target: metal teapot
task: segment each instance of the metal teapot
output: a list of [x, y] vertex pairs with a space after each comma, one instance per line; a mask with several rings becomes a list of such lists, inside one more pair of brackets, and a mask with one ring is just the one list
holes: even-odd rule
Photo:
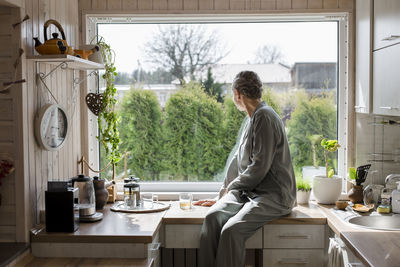
[[[44, 27], [44, 44], [43, 44], [39, 41], [38, 37], [34, 37], [35, 43], [35, 50], [41, 55], [67, 54], [72, 55], [74, 54], [72, 47], [67, 45], [69, 44], [66, 41], [65, 35], [64, 31], [62, 27], [56, 20], [50, 19], [45, 22]], [[55, 25], [58, 29], [61, 34], [62, 38], [62, 39], [58, 38], [59, 33], [52, 33], [53, 38], [48, 40], [47, 35], [47, 29], [50, 24], [51, 26], [51, 24]]]
[[107, 190], [108, 187], [116, 183], [113, 181], [109, 181], [105, 179], [101, 179], [97, 176], [94, 176], [93, 181], [94, 188], [95, 192], [96, 210], [101, 210], [103, 209], [105, 204], [107, 203], [109, 194]]

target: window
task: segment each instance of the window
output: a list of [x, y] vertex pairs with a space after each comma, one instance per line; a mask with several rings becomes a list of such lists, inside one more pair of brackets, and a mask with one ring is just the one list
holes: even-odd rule
[[[345, 130], [344, 113], [346, 82], [346, 17], [297, 17], [276, 18], [244, 17], [197, 18], [185, 18], [179, 19], [146, 17], [134, 18], [97, 18], [97, 34], [103, 36], [115, 51], [118, 75], [115, 82], [119, 93], [119, 110], [122, 120], [120, 131], [122, 152], [129, 151], [126, 163], [120, 163], [116, 171], [121, 179], [126, 173], [138, 176], [143, 180], [151, 182], [145, 189], [161, 191], [214, 191], [219, 187], [224, 175], [225, 163], [237, 139], [237, 135], [245, 115], [237, 111], [232, 102], [230, 86], [234, 76], [241, 70], [252, 70], [258, 73], [264, 85], [263, 99], [275, 109], [285, 123], [295, 170], [297, 177], [303, 177], [304, 169], [314, 164], [313, 159], [317, 159], [316, 165], [323, 166], [323, 156], [318, 141], [316, 147], [316, 157], [313, 158], [312, 135], [320, 134], [329, 139], [338, 139], [342, 146], [346, 146], [344, 136]], [[337, 172], [343, 175], [345, 168], [345, 152], [332, 156], [331, 160]], [[102, 166], [106, 163], [104, 153], [100, 153]], [[99, 91], [103, 89], [100, 80]]]

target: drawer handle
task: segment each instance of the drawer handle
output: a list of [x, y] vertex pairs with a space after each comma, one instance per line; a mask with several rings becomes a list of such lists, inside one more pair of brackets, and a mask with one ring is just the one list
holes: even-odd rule
[[383, 106], [385, 107], [378, 107], [381, 109], [386, 109], [390, 110], [395, 109], [400, 109], [397, 107]]
[[390, 41], [400, 38], [400, 35], [390, 35], [390, 36], [383, 38], [382, 41]]
[[306, 259], [296, 258], [282, 258], [284, 259], [279, 259], [278, 263], [283, 264], [291, 264], [300, 265], [304, 265], [308, 264], [308, 261]]
[[281, 239], [310, 239], [310, 235], [279, 235], [278, 237]]

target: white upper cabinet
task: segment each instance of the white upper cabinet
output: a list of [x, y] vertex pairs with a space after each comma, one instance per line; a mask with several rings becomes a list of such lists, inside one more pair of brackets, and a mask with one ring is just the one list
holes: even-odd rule
[[374, 50], [373, 57], [373, 114], [387, 115], [400, 116], [400, 44], [399, 44], [375, 51]]
[[371, 34], [372, 30], [372, 22], [373, 4], [371, 0], [357, 0], [356, 3], [356, 53], [356, 98], [355, 111], [361, 113], [370, 113], [372, 110], [372, 86], [371, 82], [372, 70], [371, 62], [372, 56], [372, 38]]
[[373, 50], [379, 49], [396, 43], [400, 43], [400, 0], [374, 0], [374, 43]]

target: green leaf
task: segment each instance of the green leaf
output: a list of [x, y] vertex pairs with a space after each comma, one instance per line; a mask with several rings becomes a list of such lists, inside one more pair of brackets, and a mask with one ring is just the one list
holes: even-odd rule
[[331, 168], [328, 172], [328, 178], [331, 178], [333, 175], [334, 174], [334, 170]]
[[356, 170], [354, 167], [350, 167], [349, 170], [349, 177], [351, 180], [355, 180], [357, 179], [357, 175]]

